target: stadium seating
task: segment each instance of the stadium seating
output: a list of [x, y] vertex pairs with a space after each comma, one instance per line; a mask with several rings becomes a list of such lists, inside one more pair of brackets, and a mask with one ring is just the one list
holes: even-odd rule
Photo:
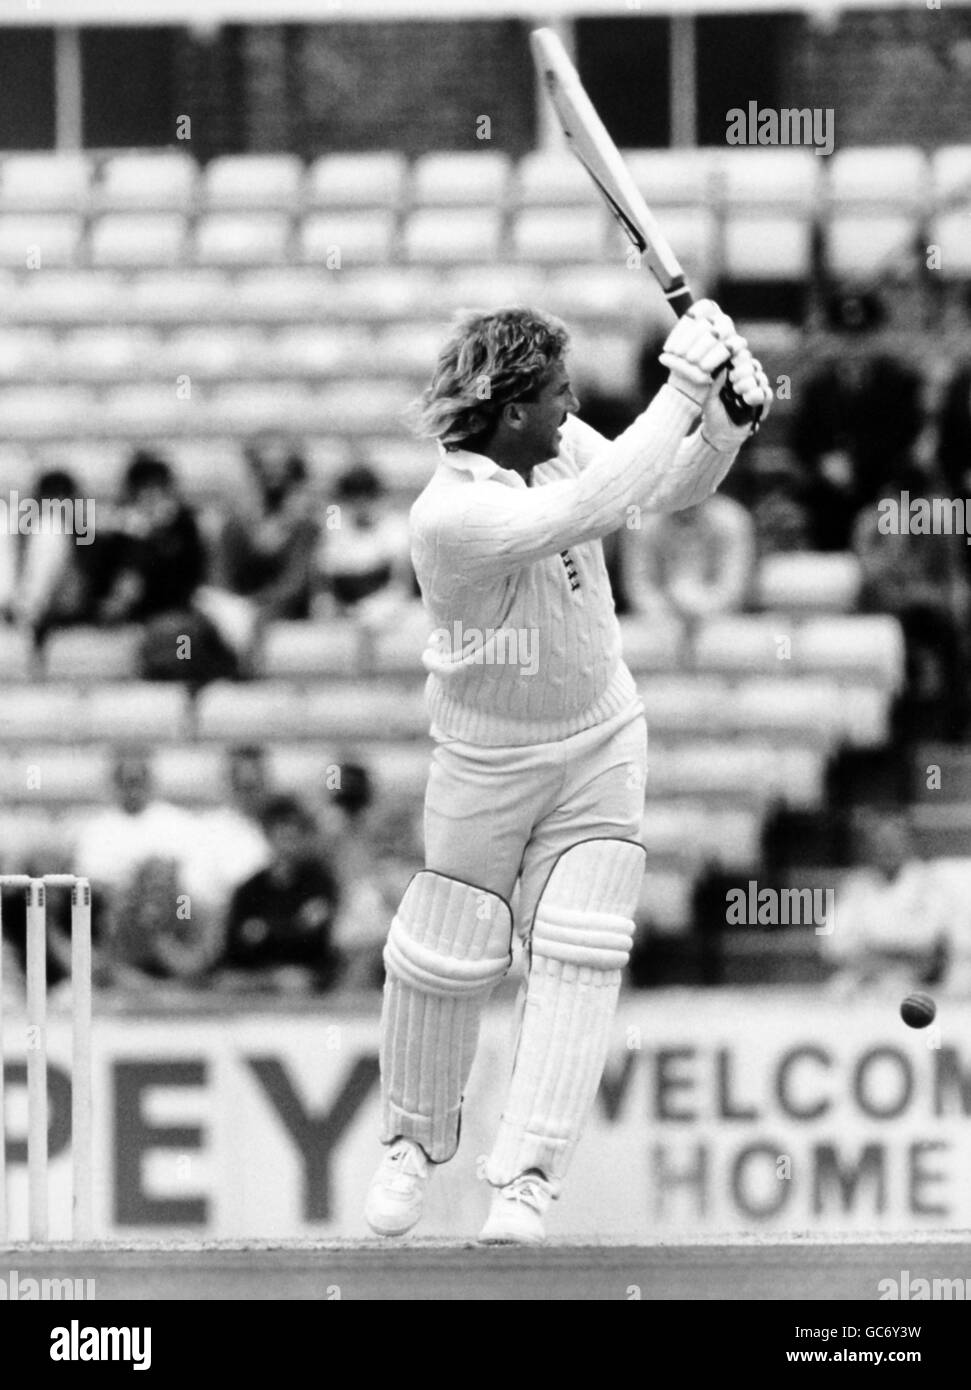
[[502, 206], [510, 173], [509, 157], [499, 152], [484, 151], [476, 154], [454, 153], [426, 155], [416, 160], [413, 166], [410, 193], [412, 203], [417, 206]]
[[397, 208], [402, 198], [408, 171], [406, 158], [398, 152], [371, 152], [354, 154], [322, 156], [308, 168], [303, 190], [304, 207], [343, 208]]

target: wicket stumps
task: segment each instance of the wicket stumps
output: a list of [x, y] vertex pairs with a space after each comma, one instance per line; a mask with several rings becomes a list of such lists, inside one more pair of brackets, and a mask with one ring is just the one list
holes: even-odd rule
[[[71, 1076], [72, 1238], [91, 1238], [92, 1181], [92, 1077], [91, 1032], [92, 959], [91, 948], [91, 892], [88, 880], [70, 875], [48, 875], [38, 879], [23, 875], [0, 875], [0, 942], [2, 938], [2, 888], [23, 888], [26, 894], [26, 946], [27, 976], [26, 1053], [28, 1108], [28, 1133], [27, 1137], [29, 1236], [32, 1241], [48, 1240], [48, 1134], [49, 1128], [47, 1060], [47, 949], [46, 894], [48, 887], [71, 889], [71, 973], [72, 1059]], [[4, 1089], [3, 953], [0, 949], [0, 1242], [8, 1239]]]

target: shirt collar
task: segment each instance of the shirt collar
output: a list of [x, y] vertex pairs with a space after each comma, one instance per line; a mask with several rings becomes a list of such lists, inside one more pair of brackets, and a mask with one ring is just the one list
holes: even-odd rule
[[527, 484], [520, 474], [512, 470], [504, 468], [485, 456], [470, 451], [462, 450], [447, 451], [439, 444], [440, 459], [449, 466], [469, 475], [473, 481], [493, 480], [508, 486], [526, 488]]

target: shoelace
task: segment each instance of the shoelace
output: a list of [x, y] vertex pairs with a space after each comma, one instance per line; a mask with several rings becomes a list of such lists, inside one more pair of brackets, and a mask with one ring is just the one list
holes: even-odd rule
[[413, 1185], [415, 1180], [423, 1176], [414, 1154], [410, 1149], [403, 1148], [390, 1154], [388, 1160], [389, 1165], [394, 1165], [396, 1170], [394, 1174], [385, 1184], [390, 1190], [398, 1192], [407, 1192]]
[[513, 1199], [537, 1210], [542, 1206], [542, 1195], [544, 1190], [537, 1180], [528, 1179], [515, 1183], [508, 1195]]

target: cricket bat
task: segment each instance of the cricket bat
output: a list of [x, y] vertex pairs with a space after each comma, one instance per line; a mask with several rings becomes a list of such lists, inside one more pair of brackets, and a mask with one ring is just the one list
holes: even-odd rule
[[[583, 87], [578, 74], [557, 34], [549, 28], [538, 28], [530, 36], [534, 62], [572, 154], [581, 162], [624, 232], [655, 277], [675, 315], [681, 317], [695, 301], [680, 264]], [[719, 394], [734, 423], [755, 422], [761, 417], [762, 407], [749, 407], [726, 383]]]

